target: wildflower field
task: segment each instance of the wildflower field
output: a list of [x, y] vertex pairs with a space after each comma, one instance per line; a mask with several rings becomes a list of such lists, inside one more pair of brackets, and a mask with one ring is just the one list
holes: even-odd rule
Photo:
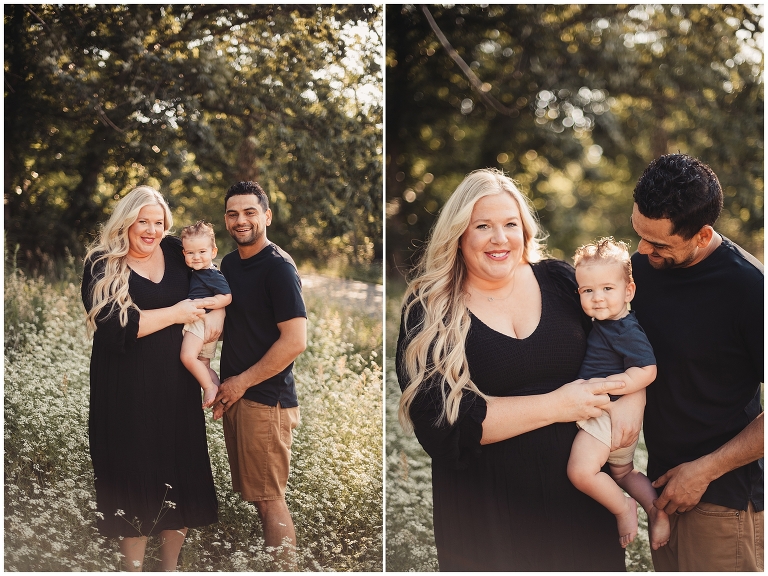
[[[120, 569], [117, 541], [100, 537], [95, 528], [95, 497], [87, 434], [90, 341], [86, 338], [78, 277], [72, 264], [50, 280], [31, 278], [14, 269], [5, 270], [4, 439], [5, 492], [4, 565], [6, 571], [110, 571]], [[286, 498], [296, 526], [300, 571], [382, 571], [382, 419], [381, 318], [351, 305], [331, 304], [310, 292], [305, 295], [309, 312], [308, 347], [296, 362], [295, 372], [303, 420], [294, 437], [292, 468]], [[190, 531], [179, 561], [179, 571], [263, 571], [276, 569], [264, 548], [260, 523], [254, 507], [232, 492], [221, 421], [214, 422], [208, 410], [206, 416], [209, 450], [219, 502], [219, 523]], [[157, 540], [149, 539], [145, 571], [157, 567]]]
[[[386, 398], [386, 570], [400, 572], [414, 571], [425, 572], [438, 570], [437, 555], [434, 543], [432, 514], [431, 461], [413, 435], [404, 433], [397, 420], [397, 414], [400, 391], [395, 372], [394, 356], [400, 318], [399, 305], [401, 301], [388, 291], [386, 338], [387, 353]], [[653, 571], [647, 528], [647, 517], [639, 506], [640, 527], [637, 538], [628, 546], [625, 562], [628, 571]], [[642, 436], [635, 455], [635, 466], [645, 473], [647, 463], [647, 453]]]

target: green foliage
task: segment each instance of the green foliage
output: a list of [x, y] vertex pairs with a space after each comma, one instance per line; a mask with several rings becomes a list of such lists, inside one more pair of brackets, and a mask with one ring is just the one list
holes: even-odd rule
[[5, 7], [5, 226], [10, 242], [21, 244], [24, 263], [37, 263], [43, 253], [63, 254], [66, 246], [78, 257], [108, 214], [114, 201], [138, 183], [157, 186], [169, 201], [178, 226], [204, 218], [217, 224], [221, 233], [224, 191], [237, 180], [258, 179], [269, 195], [275, 218], [273, 237], [284, 248], [319, 259], [342, 256], [354, 264], [381, 259], [382, 121], [381, 8], [368, 5], [78, 5], [9, 5]]
[[[88, 378], [91, 343], [86, 339], [78, 286], [25, 278], [19, 271], [5, 274], [5, 298], [20, 310], [11, 320], [6, 314], [6, 344], [14, 334], [25, 334], [5, 350], [4, 420], [5, 522], [4, 566], [12, 571], [115, 571], [121, 566], [116, 541], [102, 538], [96, 530], [93, 473], [88, 451]], [[294, 365], [303, 420], [294, 436], [292, 467], [286, 498], [297, 530], [300, 570], [380, 571], [382, 567], [382, 425], [381, 322], [359, 309], [325, 307], [321, 296], [307, 296], [309, 315], [309, 345]], [[261, 527], [255, 509], [232, 491], [221, 423], [212, 421], [209, 411], [206, 416], [209, 449], [220, 508], [218, 524], [191, 530], [180, 555], [180, 571], [263, 571], [276, 569], [264, 546]], [[150, 539], [145, 568], [158, 568], [157, 539]]]
[[375, 260], [369, 263], [359, 263], [356, 265], [351, 265], [345, 258], [331, 258], [321, 262], [317, 262], [311, 259], [299, 259], [298, 265], [300, 274], [309, 273], [315, 273], [335, 278], [339, 278], [358, 281], [373, 284], [382, 284], [383, 278], [383, 262], [380, 260]]
[[386, 154], [388, 271], [406, 273], [447, 197], [466, 174], [477, 168], [498, 167], [510, 174], [532, 200], [549, 235], [549, 246], [553, 256], [569, 259], [578, 245], [609, 234], [638, 244], [629, 222], [634, 184], [650, 161], [661, 154], [680, 151], [701, 158], [715, 170], [725, 192], [725, 208], [716, 228], [759, 258], [763, 257], [764, 182], [762, 8], [739, 5], [493, 5], [428, 7], [441, 31], [483, 85], [473, 90], [467, 77], [438, 40], [420, 7], [387, 5], [387, 147]]
[[[386, 508], [387, 528], [386, 563], [387, 571], [404, 572], [412, 571], [421, 572], [438, 571], [432, 519], [431, 461], [414, 436], [404, 434], [398, 423], [397, 412], [400, 391], [394, 370], [388, 368], [386, 385], [387, 460]], [[394, 366], [394, 359], [390, 359], [386, 366]]]

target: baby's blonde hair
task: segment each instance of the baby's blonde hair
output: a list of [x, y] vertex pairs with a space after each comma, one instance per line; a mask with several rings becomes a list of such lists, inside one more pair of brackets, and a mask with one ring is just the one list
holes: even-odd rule
[[582, 265], [586, 265], [597, 263], [614, 262], [621, 265], [624, 271], [627, 282], [633, 282], [632, 267], [629, 251], [629, 245], [622, 241], [616, 240], [611, 236], [597, 239], [593, 242], [579, 247], [576, 251], [573, 259], [575, 269]]
[[180, 237], [182, 241], [186, 238], [199, 237], [208, 237], [211, 241], [212, 247], [216, 247], [214, 230], [212, 225], [201, 220], [194, 224], [184, 227], [181, 232]]

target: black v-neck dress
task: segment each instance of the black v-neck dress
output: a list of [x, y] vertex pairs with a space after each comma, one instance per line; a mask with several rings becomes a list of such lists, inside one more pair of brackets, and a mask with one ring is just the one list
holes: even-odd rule
[[[199, 385], [181, 362], [182, 325], [173, 325], [138, 339], [139, 313], [130, 309], [128, 325], [121, 328], [117, 313], [107, 318], [98, 318], [91, 356], [89, 429], [90, 451], [94, 470], [98, 512], [104, 517], [97, 520], [98, 529], [105, 537], [155, 535], [162, 530], [203, 526], [217, 521], [217, 503], [207, 446], [204, 416]], [[176, 237], [166, 237], [161, 242], [165, 263], [164, 277], [157, 284], [131, 271], [129, 282], [129, 292], [134, 303], [143, 310], [169, 307], [188, 297], [189, 275], [181, 250], [181, 242]], [[94, 276], [103, 273], [103, 266], [92, 273], [90, 263], [86, 261], [81, 295], [87, 310], [91, 304], [90, 286]]]
[[[432, 459], [433, 509], [434, 532], [441, 571], [625, 571], [624, 550], [620, 547], [615, 517], [602, 506], [573, 487], [565, 472], [577, 426], [573, 423], [559, 423], [540, 428], [497, 443], [480, 445], [487, 403], [473, 393], [465, 393], [456, 425], [434, 425], [442, 407], [437, 378], [416, 396], [410, 412], [418, 440]], [[582, 313], [577, 294], [573, 268], [560, 260], [545, 260], [532, 266], [543, 297], [539, 325], [529, 337], [519, 340], [493, 330], [473, 315], [465, 347], [471, 378], [481, 391], [491, 396], [520, 396], [546, 393], [576, 379], [586, 348], [587, 317]], [[408, 383], [402, 360], [409, 340], [401, 323], [396, 363], [401, 389]], [[417, 326], [424, 311], [420, 310], [409, 318], [409, 328]]]

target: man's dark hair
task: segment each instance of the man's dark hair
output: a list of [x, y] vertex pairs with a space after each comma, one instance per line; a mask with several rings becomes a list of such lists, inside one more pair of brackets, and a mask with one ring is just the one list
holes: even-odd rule
[[653, 219], [670, 219], [673, 225], [672, 234], [676, 234], [689, 241], [704, 225], [713, 225], [718, 218], [723, 206], [723, 193], [718, 178], [709, 166], [697, 159], [684, 154], [670, 154], [659, 157], [648, 166], [638, 181], [633, 196], [639, 211], [643, 216]]
[[229, 188], [226, 193], [225, 198], [225, 208], [230, 197], [238, 195], [254, 195], [258, 197], [258, 201], [263, 210], [266, 212], [269, 208], [267, 195], [258, 183], [253, 181], [240, 181]]

